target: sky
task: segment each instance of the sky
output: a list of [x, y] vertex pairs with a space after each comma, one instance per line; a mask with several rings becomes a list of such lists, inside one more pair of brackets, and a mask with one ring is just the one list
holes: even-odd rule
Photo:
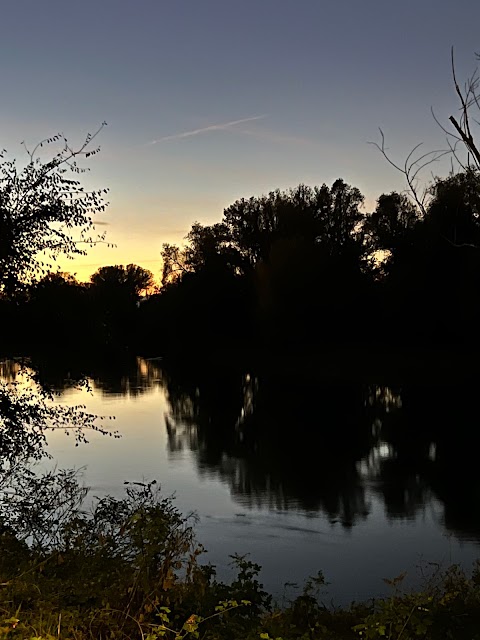
[[[32, 144], [61, 130], [74, 145], [105, 120], [109, 125], [99, 134], [102, 151], [89, 162], [90, 173], [83, 178], [87, 187], [110, 188], [108, 210], [98, 218], [114, 248], [99, 244], [81, 258], [61, 262], [61, 267], [85, 279], [101, 265], [137, 263], [159, 275], [161, 246], [165, 242], [181, 243], [194, 221], [209, 224], [220, 220], [224, 208], [238, 199], [303, 184], [331, 184], [338, 176], [363, 191], [366, 211], [371, 211], [380, 193], [404, 189], [404, 181], [368, 141], [379, 141], [379, 126], [384, 131], [390, 155], [401, 162], [413, 146], [423, 141], [425, 150], [445, 147], [444, 135], [430, 113], [432, 106], [442, 124], [459, 111], [450, 70], [450, 50], [454, 46], [458, 78], [466, 80], [476, 68], [475, 52], [480, 50], [480, 2], [476, 0], [362, 0], [81, 0], [7, 0], [1, 5], [0, 46], [2, 99], [0, 103], [0, 145], [21, 162], [26, 157], [20, 143]], [[443, 176], [449, 169], [439, 164], [433, 172]]]

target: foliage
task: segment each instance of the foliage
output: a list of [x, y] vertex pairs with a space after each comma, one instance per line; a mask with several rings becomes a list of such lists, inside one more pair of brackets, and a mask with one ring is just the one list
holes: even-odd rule
[[359, 210], [364, 198], [357, 188], [349, 186], [339, 179], [330, 188], [325, 185], [312, 188], [302, 184], [294, 189], [283, 191], [277, 190], [263, 196], [238, 200], [224, 211], [222, 222], [207, 227], [195, 222], [186, 238], [187, 244], [183, 250], [171, 245], [164, 245], [162, 256], [164, 262], [163, 283], [168, 282], [187, 273], [196, 273], [205, 268], [232, 270], [237, 273], [245, 274], [259, 262], [268, 260], [275, 243], [283, 239], [300, 237], [322, 245], [327, 253], [341, 252], [350, 243], [359, 239], [359, 224], [363, 217]]
[[190, 272], [185, 253], [180, 247], [165, 242], [162, 247], [161, 255], [163, 263], [162, 280], [163, 285], [173, 282], [178, 279], [183, 275]]
[[183, 250], [173, 245], [164, 244], [162, 252], [163, 268], [162, 283], [168, 284], [189, 273], [197, 273], [203, 270], [217, 271], [224, 269], [235, 271], [239, 260], [238, 253], [232, 245], [226, 225], [222, 223], [218, 223], [211, 226], [204, 226], [195, 221], [186, 237], [187, 245]]
[[[215, 581], [213, 567], [197, 563], [203, 547], [197, 545], [192, 527], [192, 517], [183, 517], [168, 498], [161, 497], [154, 483], [134, 483], [127, 486], [125, 498], [119, 500], [108, 496], [96, 501], [89, 513], [80, 508], [85, 495], [71, 474], [46, 477], [45, 491], [58, 489], [58, 516], [34, 517], [23, 521], [22, 536], [16, 533], [20, 519], [8, 520], [8, 512], [2, 517], [0, 568], [3, 607], [13, 611], [17, 620], [15, 633], [37, 628], [60, 616], [68, 634], [75, 628], [79, 634], [137, 633], [139, 628], [154, 637], [164, 636], [172, 627], [194, 634], [200, 623], [219, 630], [222, 636], [233, 626], [241, 633], [252, 627], [267, 596], [255, 579], [258, 567], [238, 557], [239, 575], [236, 582], [229, 587]], [[252, 609], [250, 600], [235, 597], [239, 590], [251, 595], [256, 603]], [[193, 617], [189, 611], [192, 606], [197, 612]]]
[[[271, 600], [258, 581], [259, 566], [239, 556], [233, 557], [239, 574], [231, 584], [217, 583], [213, 566], [199, 564], [202, 549], [195, 541], [191, 518], [185, 518], [174, 507], [172, 501], [161, 496], [153, 483], [128, 485], [124, 499], [108, 497], [97, 500], [89, 512], [83, 511], [77, 499], [85, 496], [72, 477], [65, 477], [64, 493], [59, 482], [58, 493], [70, 507], [62, 517], [51, 519], [53, 533], [37, 536], [35, 545], [27, 544], [5, 520], [0, 530], [1, 627], [0, 638], [88, 638], [97, 637], [183, 640], [187, 638], [286, 640], [342, 639], [432, 640], [477, 638], [480, 620], [480, 582], [478, 564], [470, 577], [455, 566], [443, 573], [437, 571], [419, 592], [401, 592], [403, 575], [389, 582], [395, 592], [389, 597], [338, 609], [322, 603], [326, 583], [322, 573], [307, 580], [303, 592], [283, 607], [271, 607]], [[26, 531], [33, 531], [38, 524], [25, 521]]]
[[93, 286], [98, 291], [100, 295], [124, 295], [127, 299], [131, 299], [135, 301], [144, 293], [148, 292], [154, 285], [153, 274], [149, 271], [135, 264], [129, 264], [126, 266], [121, 265], [109, 266], [105, 266], [98, 269], [90, 278]]
[[[99, 152], [99, 147], [91, 148], [91, 144], [106, 124], [104, 122], [94, 135], [88, 134], [84, 142], [78, 149], [74, 149], [63, 134], [59, 133], [39, 143], [31, 151], [25, 146], [28, 160], [24, 168], [19, 168], [15, 160], [4, 160], [0, 166], [0, 292], [12, 296], [21, 284], [38, 274], [44, 275], [58, 255], [62, 253], [68, 256], [85, 253], [85, 247], [104, 240], [104, 236], [94, 236], [94, 216], [105, 209], [104, 197], [106, 189], [87, 191], [76, 176], [86, 171], [76, 163], [79, 157], [89, 158]], [[43, 161], [40, 156], [41, 149], [48, 145], [60, 145], [60, 150], [48, 161]], [[0, 157], [5, 158], [5, 149]]]
[[425, 220], [430, 236], [443, 244], [447, 243], [456, 248], [478, 248], [480, 244], [480, 172], [468, 168], [465, 172], [454, 174], [442, 180], [436, 179], [430, 188], [431, 198]]
[[328, 253], [342, 251], [350, 242], [355, 241], [359, 223], [363, 217], [359, 210], [364, 198], [357, 188], [349, 186], [342, 180], [338, 178], [330, 188], [325, 185], [312, 188], [302, 184], [294, 189], [283, 191], [277, 190], [258, 198], [240, 199], [224, 211], [224, 222], [228, 228], [232, 243], [252, 267], [260, 260], [268, 260], [273, 244], [280, 239], [299, 236], [321, 244]]
[[70, 406], [54, 404], [53, 394], [48, 390], [39, 386], [36, 381], [34, 372], [23, 370], [23, 381], [0, 382], [0, 472], [5, 472], [6, 469], [15, 467], [20, 458], [26, 461], [39, 459], [45, 454], [42, 445], [45, 441], [45, 436], [48, 431], [61, 429], [68, 433], [73, 433], [77, 442], [86, 440], [85, 430], [93, 430], [108, 434], [98, 423], [98, 416], [88, 413], [83, 405]]
[[[147, 307], [157, 318], [160, 335], [169, 332], [169, 344], [176, 345], [180, 342], [194, 348], [188, 341], [194, 333], [191, 329], [191, 319], [195, 316], [196, 332], [207, 333], [228, 349], [232, 343], [277, 342], [283, 332], [283, 340], [288, 344], [306, 327], [300, 327], [307, 317], [311, 326], [324, 322], [331, 328], [340, 325], [356, 303], [351, 301], [350, 292], [359, 290], [366, 264], [366, 245], [363, 240], [361, 207], [364, 199], [359, 190], [338, 179], [331, 186], [311, 187], [301, 184], [294, 189], [272, 191], [267, 195], [238, 200], [225, 210], [221, 222], [210, 226], [194, 223], [183, 248], [172, 245], [163, 245], [163, 288], [158, 299]], [[171, 321], [166, 329], [160, 315], [170, 316]]]
[[38, 281], [34, 282], [24, 290], [24, 302], [16, 305], [19, 331], [22, 321], [29, 321], [30, 331], [26, 326], [21, 340], [25, 352], [30, 352], [29, 341], [35, 338], [34, 332], [42, 336], [42, 340], [45, 345], [51, 345], [66, 344], [73, 331], [77, 341], [81, 341], [85, 335], [91, 334], [91, 329], [94, 325], [94, 321], [87, 287], [76, 280], [71, 274], [60, 272], [47, 274]]
[[108, 345], [112, 347], [126, 347], [136, 332], [136, 324], [137, 308], [142, 294], [150, 293], [154, 285], [153, 274], [149, 271], [135, 264], [129, 264], [126, 266], [120, 265], [101, 267], [91, 277], [91, 282], [88, 292], [91, 311], [96, 320], [93, 329], [92, 339], [102, 345]]
[[415, 206], [406, 195], [393, 192], [389, 194], [384, 194], [379, 197], [375, 211], [365, 219], [364, 230], [374, 251], [389, 251], [389, 257], [394, 257], [397, 252], [402, 250], [410, 240], [416, 224], [420, 222], [420, 214]]
[[[163, 353], [206, 351], [275, 350], [279, 344], [290, 350], [337, 344], [374, 343], [394, 345], [398, 343], [433, 345], [476, 341], [475, 325], [480, 321], [480, 301], [477, 296], [479, 265], [480, 184], [478, 171], [470, 169], [443, 179], [435, 179], [429, 189], [428, 201], [419, 208], [405, 194], [391, 193], [381, 195], [372, 214], [361, 213], [363, 199], [359, 190], [338, 179], [331, 187], [298, 185], [295, 189], [239, 200], [226, 209], [221, 221], [212, 225], [193, 224], [183, 247], [163, 245], [163, 288], [138, 305], [140, 295], [152, 286], [152, 273], [136, 265], [102, 267], [94, 274], [88, 287], [63, 274], [48, 274], [16, 298], [16, 304], [3, 303], [6, 326], [19, 344], [70, 342], [73, 327], [77, 343]], [[37, 333], [29, 331], [32, 319]]]
[[0, 382], [0, 522], [22, 543], [28, 540], [30, 546], [34, 548], [39, 545], [46, 549], [46, 538], [54, 540], [55, 527], [71, 515], [73, 507], [77, 507], [84, 494], [78, 490], [73, 472], [53, 470], [39, 477], [33, 464], [49, 457], [46, 448], [48, 432], [60, 429], [74, 436], [75, 444], [87, 441], [88, 430], [119, 437], [118, 433], [105, 430], [101, 423], [101, 418], [88, 412], [83, 405], [71, 406], [55, 404], [54, 394], [48, 386], [41, 385], [35, 372], [21, 364], [19, 378]]
[[[62, 133], [38, 144], [31, 152], [26, 148], [29, 160], [23, 169], [18, 169], [15, 160], [5, 161], [0, 165], [0, 299], [15, 308], [19, 302], [25, 303], [28, 282], [43, 274], [43, 278], [34, 287], [33, 295], [48, 300], [50, 292], [77, 292], [78, 286], [72, 277], [48, 274], [49, 262], [62, 253], [68, 256], [85, 253], [81, 246], [104, 240], [90, 235], [94, 228], [92, 216], [106, 208], [103, 197], [107, 190], [87, 191], [77, 178], [68, 177], [69, 172], [75, 175], [84, 172], [77, 164], [77, 157], [90, 157], [98, 152], [100, 148], [90, 149], [90, 145], [106, 123], [93, 135], [89, 134], [78, 150], [72, 148]], [[33, 553], [45, 554], [58, 540], [53, 533], [69, 517], [83, 495], [69, 472], [49, 472], [39, 479], [30, 465], [46, 456], [46, 432], [57, 428], [75, 434], [75, 442], [86, 441], [86, 430], [92, 430], [107, 433], [95, 416], [87, 412], [84, 406], [71, 407], [55, 404], [53, 394], [38, 384], [33, 374], [25, 370], [23, 381], [0, 382], [0, 520], [4, 536], [24, 551], [26, 560]], [[42, 146], [59, 143], [62, 147], [50, 161], [44, 163], [39, 156]]]

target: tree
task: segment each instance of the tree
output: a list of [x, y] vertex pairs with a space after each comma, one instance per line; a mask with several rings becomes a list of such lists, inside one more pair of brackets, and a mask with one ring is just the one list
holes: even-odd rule
[[182, 249], [176, 245], [164, 243], [162, 247], [161, 255], [163, 263], [162, 278], [162, 284], [165, 286], [181, 279], [182, 276], [191, 271], [190, 265], [187, 264], [187, 260], [184, 249]]
[[262, 196], [238, 200], [224, 211], [223, 221], [229, 230], [232, 244], [237, 249], [248, 264], [252, 267], [260, 260], [268, 260], [272, 247], [278, 240], [295, 237], [303, 239], [313, 244], [321, 245], [328, 254], [335, 254], [345, 250], [359, 239], [360, 224], [364, 216], [359, 209], [363, 202], [363, 197], [359, 190], [338, 178], [330, 189], [326, 184], [314, 188], [301, 184], [294, 189], [283, 191], [277, 190]]
[[361, 251], [362, 240], [361, 225], [364, 215], [359, 211], [364, 199], [359, 190], [338, 178], [330, 188], [325, 185], [313, 188], [303, 184], [285, 191], [275, 190], [266, 195], [238, 200], [224, 210], [222, 222], [209, 226], [194, 223], [186, 238], [187, 242], [184, 248], [164, 243], [162, 251], [163, 267], [163, 285], [175, 281], [190, 273], [197, 273], [204, 270], [229, 272], [238, 275], [252, 274], [259, 261], [268, 261], [272, 250], [279, 241], [282, 245], [285, 240], [296, 238], [319, 247], [327, 254], [334, 255], [349, 252], [354, 245]]
[[[407, 193], [417, 206], [422, 214], [426, 215], [430, 200], [434, 192], [431, 183], [425, 184], [422, 180], [422, 171], [445, 157], [451, 157], [451, 174], [457, 172], [466, 173], [470, 171], [480, 171], [480, 150], [477, 144], [475, 127], [480, 125], [476, 111], [480, 109], [480, 80], [478, 67], [466, 81], [462, 90], [457, 79], [454, 58], [453, 46], [451, 53], [451, 65], [453, 84], [460, 103], [460, 115], [458, 119], [453, 115], [449, 117], [449, 121], [453, 126], [454, 132], [446, 128], [437, 118], [432, 107], [432, 114], [436, 122], [444, 133], [446, 138], [447, 147], [424, 152], [421, 149], [423, 142], [416, 144], [402, 163], [395, 162], [387, 151], [384, 133], [380, 128], [380, 143], [375, 142], [371, 143], [380, 151], [389, 164], [403, 175], [408, 187]], [[480, 54], [476, 54], [476, 58], [480, 61]]]
[[454, 247], [480, 247], [480, 172], [470, 167], [466, 171], [455, 174], [443, 179], [436, 179], [430, 189], [431, 198], [425, 220], [431, 230], [431, 233], [436, 235], [439, 242], [443, 244], [447, 243]]
[[211, 272], [219, 272], [221, 271], [235, 273], [240, 269], [241, 263], [240, 255], [236, 247], [234, 247], [227, 224], [219, 223], [209, 226], [204, 226], [197, 222], [192, 225], [192, 228], [186, 237], [188, 244], [185, 251], [185, 262], [189, 269], [195, 272], [199, 272], [203, 270], [207, 270]]
[[244, 277], [244, 262], [240, 253], [231, 240], [228, 227], [224, 224], [205, 225], [195, 222], [186, 237], [186, 244], [182, 248], [164, 243], [162, 250], [163, 268], [162, 288], [157, 299], [144, 306], [142, 310], [143, 320], [150, 328], [150, 332], [164, 339], [168, 333], [169, 338], [160, 348], [167, 349], [174, 345], [178, 349], [196, 348], [200, 345], [197, 335], [212, 334], [219, 343], [228, 344], [249, 329], [250, 324], [247, 320], [251, 307], [249, 296], [250, 289]]
[[404, 340], [409, 343], [458, 343], [465, 340], [473, 343], [480, 316], [480, 302], [478, 296], [480, 265], [480, 175], [475, 169], [441, 178], [437, 178], [430, 187], [424, 215], [406, 196], [393, 193], [380, 197], [375, 212], [367, 219], [365, 226], [373, 248], [385, 253], [382, 266], [384, 277], [379, 280], [379, 310], [377, 327], [384, 333], [383, 338]]
[[[60, 253], [71, 257], [76, 254], [85, 254], [85, 248], [95, 243], [104, 241], [104, 235], [96, 236], [93, 217], [107, 207], [104, 197], [108, 189], [86, 190], [77, 177], [87, 169], [78, 166], [77, 158], [88, 158], [98, 153], [99, 147], [91, 148], [91, 143], [107, 123], [103, 123], [96, 133], [87, 135], [82, 145], [76, 151], [61, 132], [37, 144], [31, 152], [26, 146], [27, 162], [23, 168], [18, 168], [16, 160], [6, 160], [6, 150], [0, 154], [3, 161], [0, 165], [0, 292], [10, 296], [24, 283], [33, 277], [47, 273]], [[47, 163], [40, 158], [41, 149], [51, 144], [60, 144], [61, 148]]]
[[75, 277], [75, 276], [67, 272], [62, 272], [51, 272], [47, 274], [36, 283], [34, 285], [35, 289], [39, 290], [52, 288], [59, 287], [77, 287], [81, 286]]
[[311, 187], [303, 184], [285, 191], [276, 190], [262, 196], [239, 200], [225, 210], [223, 220], [230, 232], [231, 241], [249, 268], [243, 272], [253, 274], [258, 320], [263, 332], [262, 339], [302, 341], [308, 333], [312, 340], [332, 337], [326, 327], [340, 326], [340, 319], [347, 316], [352, 307], [347, 308], [351, 301], [362, 294], [364, 246], [362, 228], [363, 214], [360, 209], [364, 199], [359, 190], [338, 179], [330, 186]]
[[401, 194], [393, 192], [389, 194], [382, 194], [378, 199], [375, 211], [365, 219], [364, 230], [371, 241], [373, 250], [378, 251], [387, 251], [394, 253], [397, 249], [403, 245], [406, 237], [413, 228], [420, 218], [418, 210], [405, 194]]
[[330, 186], [312, 187], [302, 184], [284, 191], [276, 190], [264, 195], [238, 200], [224, 210], [222, 222], [208, 226], [194, 223], [182, 248], [167, 244], [163, 245], [163, 288], [158, 300], [148, 306], [153, 316], [174, 319], [166, 325], [164, 320], [158, 320], [157, 326], [163, 327], [159, 334], [169, 332], [169, 346], [176, 341], [171, 337], [176, 334], [184, 346], [186, 337], [206, 333], [225, 345], [236, 341], [251, 341], [254, 327], [263, 326], [266, 334], [273, 335], [273, 326], [278, 335], [302, 335], [320, 322], [334, 324], [340, 314], [347, 318], [349, 300], [363, 295], [365, 246], [363, 240], [362, 223], [364, 216], [360, 209], [364, 199], [359, 190], [338, 179]]
[[136, 326], [138, 313], [137, 306], [142, 294], [150, 291], [154, 285], [153, 274], [149, 271], [137, 265], [130, 264], [126, 266], [118, 265], [101, 267], [91, 277], [90, 293], [95, 316], [98, 322], [97, 337], [101, 343], [110, 345], [116, 348], [129, 345], [134, 337], [138, 335]]
[[[68, 256], [85, 252], [84, 247], [103, 240], [103, 236], [95, 237], [90, 234], [94, 231], [93, 216], [107, 206], [102, 197], [108, 190], [88, 191], [76, 177], [86, 170], [78, 166], [77, 157], [87, 158], [99, 151], [98, 147], [90, 150], [91, 143], [106, 123], [94, 134], [89, 134], [78, 150], [72, 148], [62, 133], [37, 144], [31, 153], [27, 148], [28, 160], [23, 169], [18, 169], [15, 160], [4, 160], [0, 167], [0, 297], [11, 297], [28, 282], [48, 271], [49, 263], [62, 253]], [[85, 429], [103, 430], [98, 425], [97, 416], [87, 413], [83, 408], [54, 405], [52, 395], [38, 384], [33, 373], [24, 369], [22, 374], [28, 376], [28, 384], [23, 385], [16, 382], [0, 382], [0, 524], [4, 524], [9, 512], [4, 503], [15, 499], [15, 491], [10, 491], [16, 478], [32, 478], [32, 472], [28, 467], [28, 463], [45, 455], [46, 432], [51, 429], [73, 430], [79, 439], [85, 439]], [[50, 144], [60, 143], [63, 148], [50, 160], [44, 163], [39, 157], [40, 149]], [[40, 287], [48, 288], [62, 280], [62, 286], [71, 287], [71, 281], [56, 274], [41, 280]]]
[[[471, 113], [476, 109], [480, 110], [480, 79], [478, 75], [478, 67], [471, 76], [467, 79], [463, 92], [459, 85], [456, 76], [454, 57], [454, 51], [452, 46], [451, 55], [452, 76], [457, 95], [460, 101], [460, 118], [458, 122], [454, 116], [450, 116], [449, 120], [452, 124], [455, 130], [455, 135], [444, 129], [450, 149], [462, 168], [465, 170], [471, 165], [480, 171], [480, 151], [474, 138], [473, 131], [474, 124], [479, 125], [478, 121]], [[463, 143], [467, 153], [467, 158], [466, 163], [459, 160], [456, 150], [458, 143]], [[480, 60], [480, 55], [476, 54], [477, 60]]]
[[374, 212], [365, 218], [363, 229], [368, 249], [372, 258], [372, 263], [377, 265], [377, 274], [381, 277], [387, 273], [391, 275], [394, 267], [411, 252], [412, 246], [416, 239], [415, 232], [422, 218], [417, 206], [404, 194], [393, 192], [389, 194], [383, 194], [378, 198], [376, 207]]
[[[38, 344], [47, 345], [52, 348], [59, 344], [64, 348], [68, 344], [88, 343], [92, 338], [91, 324], [93, 319], [90, 310], [87, 287], [76, 280], [74, 276], [68, 273], [57, 272], [47, 274], [43, 278], [26, 289], [26, 301], [22, 304], [18, 305], [17, 314], [23, 321], [15, 332], [18, 336], [17, 341], [27, 348], [35, 348]], [[20, 334], [23, 327], [23, 332], [27, 336]]]
[[175, 245], [164, 244], [161, 253], [163, 264], [162, 284], [166, 285], [176, 281], [188, 274], [199, 273], [204, 270], [212, 273], [227, 272], [237, 274], [242, 270], [242, 258], [237, 248], [233, 245], [228, 226], [222, 222], [209, 226], [195, 222], [186, 237], [187, 244], [182, 249]]
[[122, 265], [106, 266], [99, 268], [90, 278], [92, 286], [108, 297], [116, 296], [120, 295], [136, 302], [142, 294], [147, 293], [154, 285], [153, 273], [135, 264], [128, 264], [126, 267]]

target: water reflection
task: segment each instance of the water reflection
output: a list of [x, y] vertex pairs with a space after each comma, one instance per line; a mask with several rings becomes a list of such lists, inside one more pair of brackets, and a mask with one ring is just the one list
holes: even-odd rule
[[164, 369], [164, 381], [171, 410], [166, 419], [171, 455], [185, 448], [195, 451], [199, 473], [215, 474], [229, 485], [233, 496], [244, 506], [283, 510], [292, 509], [326, 513], [331, 521], [337, 521], [348, 527], [367, 517], [370, 506], [357, 464], [366, 456], [378, 438], [372, 431], [371, 408], [367, 405], [362, 386], [297, 386], [285, 379], [273, 381], [259, 376], [231, 371], [192, 371]]
[[438, 498], [444, 505], [443, 525], [458, 537], [480, 540], [480, 483], [476, 473], [478, 414], [476, 386], [413, 386], [391, 387], [386, 385], [305, 383], [297, 384], [287, 377], [220, 370], [198, 366], [194, 368], [163, 367], [163, 380], [171, 410], [166, 419], [169, 447], [172, 457], [185, 448], [194, 452], [199, 473], [214, 475], [229, 485], [233, 498], [244, 506], [286, 510], [291, 509], [323, 513], [332, 521], [350, 527], [367, 518], [371, 511], [371, 496], [381, 497], [388, 520], [415, 520]]
[[0, 361], [0, 381], [7, 383], [12, 383], [17, 381], [21, 371], [23, 363], [23, 360], [19, 359], [5, 359]]
[[[186, 450], [191, 452], [198, 475], [216, 478], [229, 487], [233, 499], [246, 508], [323, 514], [331, 523], [338, 523], [348, 529], [370, 517], [374, 503], [381, 502], [387, 520], [418, 520], [434, 504], [441, 504], [440, 524], [460, 539], [480, 541], [480, 481], [478, 475], [478, 393], [476, 384], [446, 385], [374, 385], [361, 382], [329, 384], [303, 376], [301, 385], [289, 376], [223, 366], [216, 368], [197, 361], [194, 366], [125, 356], [117, 358], [55, 361], [36, 357], [28, 361], [41, 384], [60, 393], [85, 380], [101, 395], [119, 395], [136, 398], [160, 388], [164, 391], [169, 410], [165, 418], [170, 459], [180, 458]], [[0, 375], [4, 381], [11, 382], [19, 379], [20, 361], [2, 361], [0, 365]]]
[[152, 361], [140, 358], [132, 358], [122, 366], [117, 365], [114, 367], [110, 366], [107, 371], [98, 368], [90, 373], [88, 377], [92, 382], [94, 388], [100, 391], [105, 395], [121, 395], [131, 397], [135, 397], [144, 394], [161, 385], [162, 381], [161, 370], [157, 361]]
[[[47, 355], [37, 355], [21, 361], [22, 365], [27, 367], [29, 372], [33, 372], [35, 379], [45, 390], [53, 391], [59, 396], [65, 391], [78, 386], [87, 386], [104, 396], [119, 396], [136, 397], [149, 392], [162, 384], [161, 359], [147, 359], [123, 354], [113, 358], [111, 354], [107, 357], [99, 357], [86, 356], [83, 360], [81, 357], [51, 358]], [[7, 372], [11, 370], [18, 378], [20, 371], [20, 363], [6, 360], [2, 364]], [[3, 368], [0, 372], [3, 378]]]

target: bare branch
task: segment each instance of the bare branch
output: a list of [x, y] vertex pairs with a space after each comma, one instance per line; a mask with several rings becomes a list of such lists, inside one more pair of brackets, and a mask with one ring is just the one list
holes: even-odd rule
[[[451, 60], [452, 74], [455, 90], [460, 100], [461, 109], [460, 107], [461, 116], [459, 122], [453, 115], [449, 118], [460, 138], [466, 147], [467, 153], [472, 155], [476, 168], [480, 170], [480, 152], [475, 143], [471, 129], [470, 122], [470, 108], [475, 105], [480, 109], [480, 98], [478, 94], [479, 85], [478, 68], [475, 71], [465, 84], [465, 88], [463, 94], [460, 88], [456, 74], [454, 56], [454, 51], [452, 46], [451, 53]], [[466, 166], [469, 166], [469, 161]]]
[[464, 132], [460, 125], [457, 121], [454, 116], [450, 116], [449, 120], [450, 120], [461, 137], [462, 140], [470, 153], [471, 153], [475, 160], [476, 165], [480, 170], [480, 152], [477, 148], [473, 139], [469, 131], [468, 122], [466, 126], [468, 132]]
[[427, 189], [424, 189], [422, 195], [419, 194], [418, 185], [418, 178], [421, 171], [444, 156], [450, 153], [450, 149], [446, 150], [439, 149], [423, 153], [415, 158], [415, 154], [423, 143], [419, 143], [413, 147], [407, 156], [402, 166], [393, 161], [387, 152], [385, 144], [385, 137], [381, 128], [380, 130], [381, 138], [381, 143], [370, 142], [369, 144], [373, 144], [382, 154], [389, 164], [404, 175], [408, 188], [407, 192], [417, 205], [424, 216], [426, 213], [425, 202], [427, 194]]

